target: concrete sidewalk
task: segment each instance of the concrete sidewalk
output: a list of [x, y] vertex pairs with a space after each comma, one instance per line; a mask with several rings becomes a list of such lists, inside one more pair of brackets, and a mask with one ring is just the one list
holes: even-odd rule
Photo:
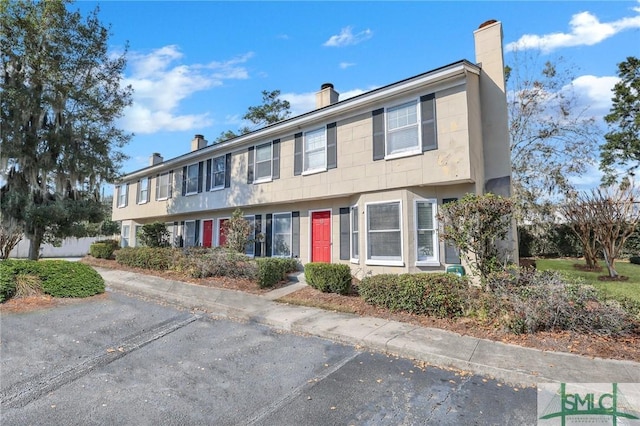
[[582, 383], [640, 383], [640, 363], [627, 361], [597, 359], [563, 353], [548, 352], [471, 337], [437, 329], [423, 327], [378, 318], [326, 311], [322, 309], [282, 304], [272, 301], [305, 285], [303, 274], [291, 285], [263, 295], [257, 295], [236, 291], [202, 286], [124, 271], [95, 268], [104, 278], [108, 288], [178, 304], [187, 308], [203, 310], [217, 317], [261, 323], [282, 330], [318, 336], [373, 350], [386, 352], [427, 362], [442, 367], [450, 367], [488, 376], [513, 384], [526, 385], [547, 382]]

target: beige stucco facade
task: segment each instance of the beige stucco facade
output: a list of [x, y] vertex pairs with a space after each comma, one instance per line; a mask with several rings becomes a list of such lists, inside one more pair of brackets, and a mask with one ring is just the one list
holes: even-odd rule
[[[292, 252], [304, 263], [315, 260], [312, 218], [320, 218], [315, 212], [330, 211], [330, 258], [323, 261], [349, 263], [356, 274], [443, 270], [447, 264], [444, 244], [436, 240], [435, 255], [430, 251], [427, 261], [418, 259], [417, 239], [437, 234], [437, 225], [425, 220], [430, 228], [420, 234], [418, 216], [434, 211], [447, 200], [460, 198], [468, 192], [483, 193], [488, 181], [510, 186], [510, 168], [502, 60], [502, 36], [500, 23], [496, 22], [476, 31], [476, 60], [482, 67], [464, 60], [343, 101], [322, 106], [322, 102], [334, 102], [338, 94], [324, 85], [318, 97], [319, 109], [219, 144], [208, 146], [194, 139], [193, 150], [183, 156], [160, 162], [126, 175], [116, 187], [112, 219], [122, 222], [129, 244], [135, 245], [135, 226], [156, 221], [178, 224], [173, 233], [184, 233], [184, 222], [197, 221], [197, 244], [216, 245], [219, 241], [220, 219], [228, 218], [237, 207], [248, 217], [259, 218], [260, 233], [276, 232], [266, 227], [277, 213], [293, 213], [291, 245], [299, 244]], [[226, 158], [224, 186], [208, 191], [209, 183], [198, 182], [198, 191], [185, 191], [185, 167], [194, 173], [199, 165], [199, 180], [210, 179], [210, 161]], [[376, 243], [375, 226], [377, 206], [389, 207], [394, 229], [384, 231], [396, 241], [399, 232], [400, 243], [389, 254]], [[324, 131], [324, 165], [306, 171], [308, 134]], [[412, 139], [400, 139], [400, 143], [409, 143], [409, 148], [395, 149], [392, 140], [396, 114], [411, 135], [419, 135], [414, 148]], [[272, 177], [258, 178], [257, 149], [272, 142], [270, 164]], [[158, 199], [158, 176], [171, 170], [171, 197]], [[428, 119], [432, 107], [435, 112], [435, 129], [411, 121]], [[435, 146], [424, 146], [430, 128], [435, 133]], [[372, 256], [369, 252], [385, 251], [385, 256]], [[378, 130], [381, 122], [384, 129], [383, 136]], [[347, 209], [350, 218], [345, 231]], [[384, 149], [382, 158], [375, 150]], [[265, 247], [256, 251], [267, 254]], [[210, 228], [212, 235], [204, 235]]]

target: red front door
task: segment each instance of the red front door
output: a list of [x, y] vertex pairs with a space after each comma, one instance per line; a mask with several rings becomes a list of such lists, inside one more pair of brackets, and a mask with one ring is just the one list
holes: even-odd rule
[[225, 246], [226, 244], [226, 238], [224, 226], [228, 219], [220, 219], [219, 224], [219, 232], [218, 245], [221, 246]]
[[311, 262], [331, 262], [331, 227], [330, 223], [331, 217], [330, 211], [324, 211], [320, 212], [313, 212], [311, 217], [312, 227], [312, 257]]
[[211, 247], [212, 245], [213, 227], [213, 220], [207, 220], [203, 221], [203, 246], [206, 247]]

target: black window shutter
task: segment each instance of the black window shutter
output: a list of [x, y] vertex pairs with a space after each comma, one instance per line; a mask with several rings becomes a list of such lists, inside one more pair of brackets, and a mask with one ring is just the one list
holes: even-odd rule
[[254, 177], [254, 147], [249, 147], [248, 150], [248, 154], [247, 175], [247, 183], [249, 184], [253, 183]]
[[258, 257], [262, 255], [261, 250], [262, 246], [261, 242], [258, 237], [261, 232], [262, 228], [262, 224], [261, 215], [255, 215], [255, 226], [254, 233], [255, 243], [254, 256]]
[[[458, 264], [462, 262], [460, 258], [458, 249], [451, 243], [445, 242], [445, 263], [450, 264]], [[457, 198], [443, 198], [443, 205], [451, 202], [457, 201]]]
[[302, 133], [297, 133], [294, 137], [294, 175], [302, 175], [303, 158], [302, 135]]
[[173, 184], [174, 184], [173, 179], [173, 171], [172, 169], [169, 173], [169, 176], [168, 181], [169, 179], [168, 186], [168, 198], [171, 198], [172, 196]]
[[385, 142], [384, 119], [384, 108], [372, 111], [373, 131], [373, 160], [379, 160], [384, 159], [385, 155]]
[[437, 149], [437, 135], [436, 122], [435, 99], [435, 94], [430, 94], [421, 97], [420, 100], [421, 106], [422, 128], [422, 151], [434, 150]]
[[211, 189], [212, 165], [212, 159], [208, 159], [206, 163], [206, 168], [205, 177], [206, 175], [205, 184], [205, 191], [209, 191]]
[[340, 219], [340, 260], [346, 260], [350, 259], [350, 209], [347, 207], [339, 209]]
[[198, 163], [198, 174], [197, 193], [201, 193], [203, 189], [204, 173], [204, 161], [203, 163], [202, 161]]
[[331, 123], [327, 125], [327, 169], [337, 168], [337, 127], [336, 123]]
[[194, 245], [197, 246], [202, 245], [199, 243], [199, 239], [200, 235], [199, 236], [200, 230], [200, 220], [195, 220], [195, 227], [194, 234], [195, 232], [194, 239]]
[[137, 182], [136, 200], [136, 204], [140, 203], [141, 201], [140, 197], [141, 187], [141, 181], [140, 178]]
[[182, 180], [182, 195], [185, 196], [186, 194], [186, 190], [187, 172], [187, 166], [185, 166], [183, 167]]
[[280, 138], [272, 141], [272, 179], [280, 179]]
[[291, 254], [293, 258], [300, 258], [300, 212], [295, 210], [292, 214], [292, 241]]
[[265, 241], [266, 245], [265, 252], [266, 250], [265, 256], [267, 257], [271, 257], [272, 255], [272, 214], [267, 214], [266, 217], [266, 224]]
[[231, 183], [231, 153], [227, 153], [225, 157], [225, 181], [224, 186], [225, 188], [229, 188]]
[[186, 222], [182, 221], [180, 223], [181, 230], [181, 234], [179, 238], [179, 242], [178, 246], [180, 247], [184, 247], [184, 242], [185, 238], [184, 237], [185, 227], [185, 223]]
[[158, 173], [156, 176], [155, 193], [155, 200], [158, 200], [159, 196], [159, 188], [160, 176]]

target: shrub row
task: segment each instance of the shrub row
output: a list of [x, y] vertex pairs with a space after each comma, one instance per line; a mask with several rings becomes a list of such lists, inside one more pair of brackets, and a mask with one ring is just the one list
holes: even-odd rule
[[230, 250], [223, 248], [206, 249], [200, 248], [189, 248], [175, 253], [171, 268], [189, 275], [194, 278], [203, 278], [215, 276], [225, 276], [235, 278], [239, 278], [256, 279], [258, 266], [253, 262], [246, 255]]
[[111, 244], [98, 242], [94, 242], [94, 243], [90, 245], [89, 254], [95, 258], [108, 259], [112, 257], [114, 250], [113, 246]]
[[104, 279], [91, 267], [82, 263], [59, 260], [44, 260], [38, 261], [9, 259], [0, 262], [0, 301], [3, 301], [15, 294], [17, 281], [19, 276], [30, 276], [39, 278], [41, 291], [54, 297], [88, 297], [105, 291]]
[[135, 267], [153, 270], [167, 270], [173, 264], [174, 255], [180, 250], [168, 248], [134, 247], [127, 247], [116, 251], [116, 262], [123, 265], [131, 267]]
[[287, 273], [297, 270], [298, 266], [298, 262], [296, 259], [288, 258], [256, 258], [258, 269], [257, 281], [260, 288], [267, 288], [272, 287], [279, 282], [285, 279]]
[[383, 274], [366, 277], [358, 284], [359, 293], [367, 303], [387, 308], [393, 311], [405, 311], [411, 313], [426, 315], [431, 315], [441, 318], [447, 317], [452, 318], [463, 315], [467, 309], [469, 285], [467, 279], [454, 274], [434, 273], [419, 273], [417, 274]]
[[304, 271], [307, 283], [313, 287], [323, 292], [328, 292], [340, 294], [349, 294], [351, 290], [351, 270], [349, 265], [343, 264], [315, 263], [307, 263], [304, 267]]

